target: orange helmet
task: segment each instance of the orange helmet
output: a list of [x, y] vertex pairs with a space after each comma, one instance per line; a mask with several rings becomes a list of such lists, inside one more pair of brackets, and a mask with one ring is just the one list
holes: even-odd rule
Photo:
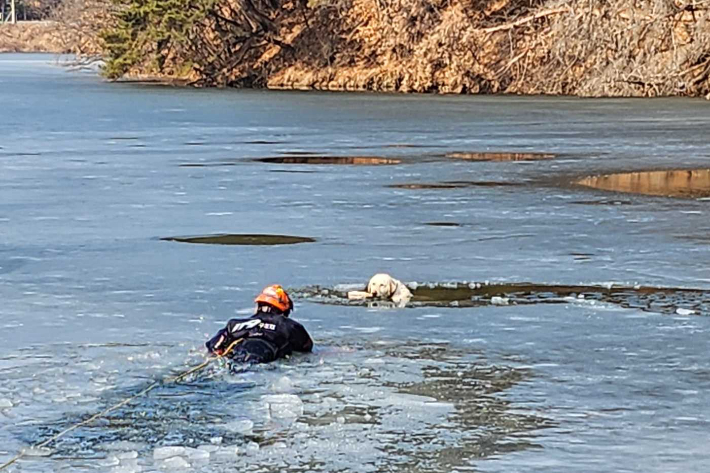
[[256, 297], [255, 302], [258, 304], [267, 304], [277, 309], [286, 314], [288, 314], [293, 308], [293, 302], [283, 288], [279, 285], [272, 285], [263, 289], [261, 293]]

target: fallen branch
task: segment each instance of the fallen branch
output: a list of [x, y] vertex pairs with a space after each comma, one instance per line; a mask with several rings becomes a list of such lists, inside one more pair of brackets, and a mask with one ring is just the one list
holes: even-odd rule
[[554, 9], [544, 10], [533, 15], [517, 20], [513, 22], [493, 27], [486, 28], [478, 30], [478, 31], [486, 33], [492, 33], [498, 31], [509, 30], [533, 21], [537, 19], [557, 14], [570, 12], [569, 7], [561, 7]]
[[678, 74], [679, 76], [683, 76], [692, 72], [693, 72], [698, 69], [701, 69], [709, 64], [710, 64], [710, 58], [708, 58], [708, 59], [701, 63], [695, 65], [683, 71]]
[[513, 58], [508, 62], [506, 66], [505, 66], [495, 73], [497, 77], [499, 77], [508, 70], [523, 57], [528, 53], [530, 49], [528, 48]]

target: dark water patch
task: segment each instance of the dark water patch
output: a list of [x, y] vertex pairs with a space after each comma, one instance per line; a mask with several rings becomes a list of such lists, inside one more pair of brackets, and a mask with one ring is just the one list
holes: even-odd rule
[[548, 160], [554, 159], [557, 155], [546, 153], [526, 153], [504, 152], [452, 152], [445, 155], [446, 158], [469, 161], [486, 162], [504, 162]]
[[193, 141], [189, 142], [185, 142], [184, 145], [187, 146], [203, 146], [207, 144], [206, 142], [196, 141]]
[[329, 156], [285, 156], [281, 157], [257, 158], [252, 161], [274, 164], [294, 164], [317, 165], [361, 165], [365, 166], [380, 165], [392, 165], [401, 164], [401, 160], [387, 158], [367, 156], [353, 156], [349, 157]]
[[575, 201], [569, 202], [569, 204], [576, 205], [601, 206], [611, 206], [632, 205], [633, 202], [626, 200], [590, 200], [588, 201]]
[[656, 196], [687, 198], [701, 198], [710, 197], [710, 169], [697, 169], [695, 170], [676, 170], [633, 172], [593, 176], [587, 177], [577, 181], [579, 185], [602, 190]]
[[0, 156], [11, 157], [32, 157], [41, 156], [41, 153], [19, 152], [21, 153], [0, 153]]
[[431, 285], [423, 285], [415, 289], [413, 300], [425, 303], [446, 304], [452, 303], [476, 305], [480, 303], [497, 305], [501, 304], [520, 304], [568, 302], [570, 298], [612, 303], [625, 307], [665, 313], [675, 313], [679, 307], [693, 308], [698, 310], [698, 314], [710, 315], [710, 291], [689, 289], [648, 287], [640, 286], [630, 287], [569, 285], [539, 285], [527, 283], [515, 284], [474, 284], [469, 283], [446, 287]]
[[214, 235], [187, 237], [169, 237], [159, 238], [163, 241], [172, 241], [186, 243], [221, 245], [244, 245], [248, 246], [265, 245], [284, 245], [317, 242], [315, 238], [284, 235], [254, 234], [220, 234]]
[[147, 146], [143, 144], [133, 144], [135, 145], [131, 145], [128, 147], [135, 148], [144, 148]]
[[710, 232], [698, 235], [675, 235], [675, 238], [682, 240], [699, 243], [710, 244]]
[[442, 227], [459, 227], [462, 225], [461, 224], [454, 222], [425, 222], [424, 225]]
[[464, 188], [487, 187], [513, 187], [525, 185], [519, 182], [499, 181], [442, 181], [444, 182], [432, 183], [405, 183], [388, 185], [387, 187], [393, 188], [417, 190], [422, 189], [457, 189]]
[[415, 190], [424, 189], [452, 189], [465, 187], [469, 187], [471, 186], [457, 185], [446, 183], [407, 183], [405, 184], [397, 184], [389, 185], [386, 187], [394, 188]]
[[[591, 301], [614, 304], [623, 307], [664, 314], [699, 315], [710, 316], [710, 290], [640, 286], [629, 287], [625, 286], [550, 285], [528, 283], [495, 284], [462, 282], [462, 283], [407, 283], [414, 296], [407, 306], [414, 307], [477, 307], [491, 305], [516, 305], [550, 303], [569, 303], [575, 301]], [[345, 289], [312, 286], [306, 288], [293, 290], [293, 296], [317, 302], [344, 305], [367, 306], [388, 306], [388, 301], [347, 300], [347, 290], [361, 290], [365, 288], [352, 286]]]
[[237, 164], [233, 162], [216, 162], [212, 163], [183, 163], [178, 166], [181, 167], [196, 168], [211, 167], [217, 167], [234, 166]]
[[285, 144], [289, 143], [285, 141], [267, 140], [248, 140], [246, 141], [238, 142], [238, 144], [257, 145], [271, 145]]

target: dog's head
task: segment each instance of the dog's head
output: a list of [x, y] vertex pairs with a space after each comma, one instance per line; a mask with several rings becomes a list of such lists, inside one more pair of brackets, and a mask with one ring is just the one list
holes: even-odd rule
[[369, 281], [367, 287], [367, 292], [376, 297], [385, 298], [390, 298], [395, 292], [397, 288], [397, 283], [389, 274], [380, 273], [373, 276]]

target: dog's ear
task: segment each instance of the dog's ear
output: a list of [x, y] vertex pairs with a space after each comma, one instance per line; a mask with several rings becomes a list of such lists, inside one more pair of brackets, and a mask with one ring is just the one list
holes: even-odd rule
[[377, 291], [376, 290], [374, 282], [374, 278], [371, 278], [368, 283], [366, 291], [371, 294], [373, 294]]
[[390, 297], [395, 294], [395, 293], [397, 289], [397, 281], [392, 278], [390, 278], [389, 283], [389, 297]]

